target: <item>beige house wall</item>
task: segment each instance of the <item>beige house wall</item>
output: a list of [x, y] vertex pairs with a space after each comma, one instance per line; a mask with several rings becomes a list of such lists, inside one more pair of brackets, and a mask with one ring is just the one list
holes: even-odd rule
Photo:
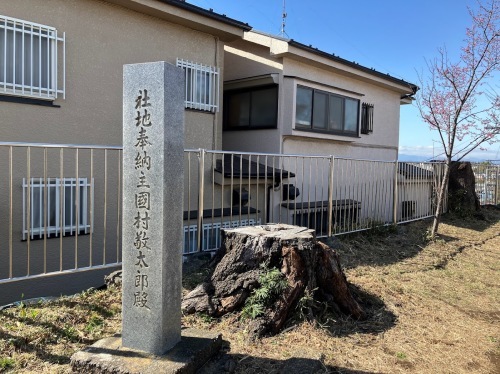
[[224, 47], [225, 53], [225, 69], [224, 82], [272, 74], [279, 74], [278, 128], [246, 131], [223, 131], [223, 149], [230, 151], [240, 151], [270, 153], [279, 153], [279, 148], [281, 140], [281, 133], [280, 126], [286, 106], [283, 105], [283, 66], [281, 58], [277, 59], [269, 55], [269, 49], [263, 46], [247, 42], [243, 40], [237, 40]]
[[[112, 2], [93, 0], [3, 0], [0, 14], [57, 28], [59, 34], [66, 33], [66, 98], [57, 98], [53, 107], [0, 101], [0, 141], [121, 146], [122, 142], [122, 107], [123, 65], [161, 60], [174, 64], [178, 58], [220, 68], [222, 82], [224, 58], [223, 42], [242, 35], [243, 31], [187, 11], [170, 6], [155, 0], [117, 0]], [[92, 164], [89, 151], [80, 149], [78, 169], [75, 162], [76, 153], [74, 149], [64, 150], [61, 164], [60, 149], [48, 150], [45, 165], [47, 178], [59, 178], [62, 172], [64, 178], [84, 177], [90, 179], [93, 171], [93, 234], [66, 237], [23, 241], [22, 231], [23, 223], [23, 177], [44, 177], [44, 149], [32, 148], [28, 164], [26, 148], [14, 148], [12, 155], [12, 180], [9, 174], [9, 147], [0, 147], [1, 180], [0, 185], [0, 213], [7, 219], [12, 208], [12, 221], [3, 225], [0, 231], [0, 280], [10, 277], [10, 262], [13, 278], [56, 271], [120, 261], [121, 246], [120, 217], [120, 153], [110, 150], [107, 155], [107, 177], [104, 176], [104, 151], [94, 151]], [[23, 292], [25, 298], [75, 292], [83, 288], [102, 284], [105, 270], [89, 272], [44, 278], [0, 284], [0, 304], [20, 299]], [[185, 109], [185, 148], [221, 149], [222, 145], [222, 118], [221, 114]], [[209, 179], [211, 165], [207, 163], [205, 173]], [[9, 248], [9, 236], [12, 236], [12, 249]], [[222, 111], [222, 95], [219, 102]], [[170, 22], [177, 21], [183, 25]]]
[[[61, 33], [66, 32], [66, 99], [59, 98], [53, 103], [61, 107], [46, 107], [14, 103], [0, 102], [3, 124], [0, 128], [0, 140], [7, 141], [120, 145], [122, 141], [122, 73], [124, 64], [140, 63], [160, 60], [175, 64], [177, 57], [196, 62], [219, 67], [223, 65], [223, 44], [217, 37], [103, 1], [85, 0], [3, 0], [1, 13], [8, 16], [55, 27]], [[220, 115], [186, 110], [186, 147], [220, 148]]]
[[[374, 77], [370, 80], [366, 73], [360, 73], [357, 77], [351, 68], [346, 67], [344, 72], [338, 63], [330, 63], [323, 58], [307, 60], [304, 56], [308, 53], [299, 50], [297, 55], [289, 53], [287, 43], [281, 39], [250, 32], [245, 34], [245, 39], [230, 43], [225, 48], [226, 78], [238, 79], [274, 73], [279, 73], [278, 129], [267, 130], [229, 131], [223, 132], [223, 149], [228, 150], [238, 150], [275, 153], [300, 154], [333, 154], [340, 157], [371, 159], [389, 161], [397, 158], [399, 135], [400, 105], [402, 93], [410, 88], [396, 87], [392, 83], [384, 82], [378, 77]], [[361, 134], [357, 137], [350, 137], [295, 130], [295, 101], [297, 84], [353, 98], [374, 105], [374, 132], [368, 135]]]
[[360, 143], [347, 143], [342, 141], [322, 139], [302, 136], [303, 131], [301, 131], [299, 136], [285, 136], [283, 140], [283, 153], [288, 154], [304, 154], [327, 155], [334, 155], [335, 157], [387, 161], [392, 161], [396, 160], [398, 151], [396, 147], [391, 147], [372, 145], [367, 145]]
[[[304, 131], [292, 130], [295, 128], [294, 115], [291, 122], [284, 123], [284, 134], [290, 134], [325, 139], [350, 142], [370, 146], [380, 147], [381, 146], [397, 148], [399, 140], [400, 93], [330, 71], [311, 66], [301, 62], [286, 58], [284, 65], [284, 75], [294, 77], [293, 92], [289, 88], [285, 93], [287, 103], [294, 102], [292, 113], [295, 114], [295, 104], [296, 86], [301, 85], [352, 98], [374, 105], [374, 132], [368, 135], [360, 134], [360, 138], [354, 138], [324, 134], [320, 134]], [[357, 151], [353, 150], [354, 154], [349, 157], [358, 158]]]

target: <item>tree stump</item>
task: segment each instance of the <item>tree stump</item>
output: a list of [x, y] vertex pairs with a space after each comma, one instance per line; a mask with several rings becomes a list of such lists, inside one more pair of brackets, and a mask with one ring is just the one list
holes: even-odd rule
[[183, 298], [182, 308], [185, 313], [199, 312], [218, 317], [243, 308], [247, 300], [262, 287], [263, 274], [270, 269], [278, 269], [286, 282], [286, 286], [251, 324], [251, 333], [257, 336], [278, 332], [295, 309], [300, 299], [308, 295], [316, 299], [324, 301], [357, 319], [363, 319], [366, 315], [350, 291], [348, 283], [340, 265], [339, 257], [335, 250], [317, 240], [312, 229], [283, 224], [266, 225], [223, 230], [222, 237], [222, 245], [213, 261], [214, 270], [207, 281], [199, 285]]
[[480, 211], [480, 202], [475, 191], [475, 176], [470, 162], [452, 162], [450, 166], [450, 172], [448, 189], [449, 199], [448, 206], [450, 211], [467, 215]]

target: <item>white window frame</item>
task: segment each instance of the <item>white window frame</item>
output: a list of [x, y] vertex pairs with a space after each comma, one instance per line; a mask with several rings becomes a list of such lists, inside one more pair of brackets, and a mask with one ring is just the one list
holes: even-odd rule
[[[60, 36], [56, 28], [6, 16], [0, 14], [0, 94], [48, 100], [55, 100], [61, 95], [65, 100], [65, 32]], [[62, 67], [62, 74], [57, 70]], [[63, 51], [58, 51], [60, 46]], [[58, 60], [62, 57], [62, 62]]]
[[[360, 125], [360, 113], [361, 103], [359, 99], [352, 97], [330, 92], [299, 84], [296, 86], [295, 99], [295, 130], [307, 131], [334, 135], [355, 137], [359, 137]], [[311, 91], [311, 100], [308, 104], [310, 114], [309, 115], [308, 121], [303, 121], [298, 118], [298, 100], [299, 90], [307, 91]], [[342, 129], [334, 129], [330, 128], [330, 118], [338, 112], [332, 113], [330, 109], [330, 101], [333, 97], [341, 101], [341, 111], [340, 113], [342, 117], [341, 124]], [[321, 95], [326, 96], [326, 100], [325, 111], [323, 112], [325, 119], [324, 127], [321, 127], [315, 124], [315, 109], [319, 108], [317, 95]], [[356, 130], [350, 130], [346, 128], [347, 126], [348, 113], [346, 109], [348, 102], [355, 102], [357, 106], [355, 122], [356, 124]]]
[[[202, 251], [212, 251], [221, 247], [221, 228], [223, 229], [259, 225], [262, 220], [248, 219], [218, 222], [203, 224], [202, 241], [203, 239]], [[196, 225], [184, 225], [183, 250], [183, 254], [190, 254], [198, 252], [197, 242], [198, 244], [198, 236], [197, 238], [198, 226]], [[215, 241], [215, 247], [209, 244]]]
[[[63, 235], [86, 234], [92, 230], [92, 223], [89, 219], [89, 211], [93, 211], [93, 183], [89, 183], [88, 178], [78, 178], [78, 184], [76, 178], [63, 178], [61, 183], [61, 178], [47, 178], [47, 183], [44, 182], [44, 178], [23, 178], [23, 240], [26, 240], [28, 235], [31, 239], [42, 238], [47, 234], [47, 238], [54, 237], [58, 237], [62, 227]], [[70, 187], [69, 195], [69, 201], [75, 202], [68, 207], [69, 211], [69, 222], [67, 222], [66, 212], [67, 188]], [[77, 223], [77, 208], [80, 214]], [[43, 211], [47, 211], [46, 217], [44, 217]], [[51, 210], [53, 214], [51, 217]]]
[[176, 61], [176, 66], [182, 68], [185, 73], [185, 108], [194, 109], [205, 111], [215, 112], [219, 112], [219, 98], [220, 94], [219, 83], [220, 75], [218, 67], [204, 65], [178, 58]]

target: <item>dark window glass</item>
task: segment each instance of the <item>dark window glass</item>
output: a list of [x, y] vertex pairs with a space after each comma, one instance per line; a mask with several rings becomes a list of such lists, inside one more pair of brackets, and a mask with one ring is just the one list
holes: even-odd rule
[[328, 102], [328, 95], [320, 92], [315, 92], [314, 95], [313, 119], [313, 127], [320, 129], [327, 129], [328, 110], [327, 106]]
[[251, 112], [252, 126], [263, 127], [271, 125], [276, 124], [277, 118], [277, 90], [275, 87], [257, 91], [252, 93], [252, 101]]
[[359, 101], [350, 99], [345, 99], [345, 117], [344, 130], [351, 132], [357, 132], [358, 121]]
[[262, 87], [254, 87], [242, 90], [224, 92], [224, 129], [228, 130], [235, 129], [273, 128], [277, 126], [278, 85]]
[[296, 105], [296, 129], [300, 129], [323, 132], [328, 132], [334, 134], [343, 134], [353, 136], [358, 135], [359, 115], [359, 100], [354, 99], [309, 88], [297, 86]]
[[337, 96], [330, 96], [330, 100], [329, 115], [330, 113], [329, 121], [329, 125], [330, 123], [329, 129], [335, 131], [343, 131], [343, 106], [342, 99]]
[[364, 134], [368, 134], [372, 132], [373, 132], [373, 117], [374, 105], [372, 104], [364, 103], [362, 104], [361, 119], [361, 133]]
[[312, 102], [313, 91], [314, 90], [298, 86], [297, 88], [296, 107], [296, 123], [303, 126], [311, 126]]
[[236, 127], [245, 126], [249, 126], [250, 122], [250, 92], [241, 92], [229, 96], [226, 104], [228, 108], [228, 120], [232, 127]]

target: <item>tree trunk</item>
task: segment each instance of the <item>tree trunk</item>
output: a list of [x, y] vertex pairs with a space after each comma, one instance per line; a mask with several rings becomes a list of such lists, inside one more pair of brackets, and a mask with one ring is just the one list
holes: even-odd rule
[[447, 191], [447, 187], [449, 178], [451, 158], [447, 158], [445, 165], [445, 169], [443, 179], [439, 188], [439, 194], [438, 192], [436, 207], [432, 226], [431, 231], [431, 238], [434, 239], [438, 231], [441, 216], [441, 212], [443, 207], [444, 198]]
[[457, 162], [453, 161], [450, 166], [450, 172], [448, 186], [448, 193], [449, 197], [448, 204], [448, 211], [453, 212], [462, 216], [469, 216], [476, 213], [481, 210], [479, 198], [476, 193], [476, 188], [474, 172], [470, 162]]
[[245, 227], [223, 231], [223, 244], [216, 256], [213, 273], [207, 281], [198, 286], [183, 298], [182, 308], [185, 313], [203, 312], [213, 316], [219, 316], [244, 308], [253, 298], [248, 298], [263, 290], [263, 275], [273, 269], [279, 269], [282, 278], [286, 280], [286, 288], [275, 297], [267, 300], [262, 311], [250, 324], [252, 333], [257, 336], [278, 332], [304, 296], [312, 296], [328, 303], [357, 319], [365, 318], [365, 313], [350, 292], [346, 278], [341, 268], [338, 255], [335, 250], [315, 239], [314, 231], [306, 228], [282, 224], [263, 225], [265, 226]]

